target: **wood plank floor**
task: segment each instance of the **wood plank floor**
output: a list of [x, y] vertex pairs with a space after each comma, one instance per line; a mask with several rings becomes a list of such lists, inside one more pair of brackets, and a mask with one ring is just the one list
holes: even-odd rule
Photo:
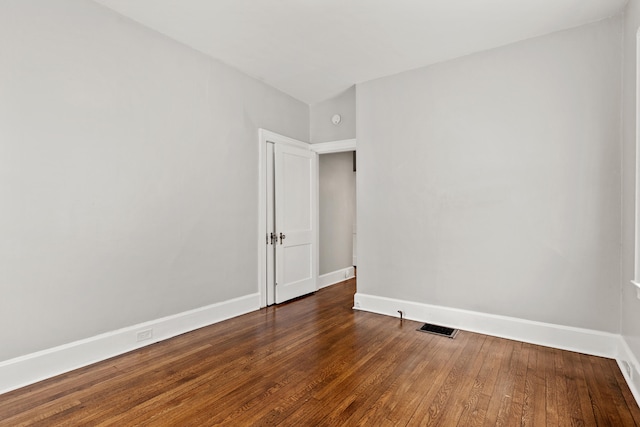
[[632, 426], [640, 424], [640, 412], [614, 360], [573, 353], [462, 331], [453, 340], [415, 331], [420, 323], [351, 310], [355, 285], [353, 280], [321, 290], [312, 296], [226, 321], [0, 396], [0, 426], [44, 425], [95, 426], [143, 426], [274, 425], [295, 426], [384, 425], [441, 426]]

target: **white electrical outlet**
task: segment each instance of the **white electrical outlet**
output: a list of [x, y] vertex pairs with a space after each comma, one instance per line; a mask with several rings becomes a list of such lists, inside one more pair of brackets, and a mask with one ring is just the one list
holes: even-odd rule
[[152, 329], [148, 329], [148, 330], [139, 331], [137, 334], [137, 342], [139, 342], [151, 339], [153, 336], [153, 331]]
[[623, 367], [626, 372], [629, 379], [632, 379], [633, 377], [633, 370], [630, 364], [626, 361], [622, 361], [622, 363]]

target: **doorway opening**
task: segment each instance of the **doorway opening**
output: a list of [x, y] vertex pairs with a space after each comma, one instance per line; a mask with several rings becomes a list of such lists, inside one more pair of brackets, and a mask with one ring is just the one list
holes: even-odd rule
[[318, 287], [322, 288], [345, 280], [355, 276], [355, 268], [357, 264], [356, 243], [357, 239], [356, 228], [356, 184], [355, 151], [345, 151], [343, 152], [320, 154], [319, 159], [319, 267]]

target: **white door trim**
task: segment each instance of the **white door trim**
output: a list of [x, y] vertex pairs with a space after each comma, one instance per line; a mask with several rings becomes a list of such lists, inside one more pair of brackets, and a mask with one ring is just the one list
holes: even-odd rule
[[349, 139], [343, 140], [333, 141], [322, 143], [311, 144], [311, 149], [319, 154], [323, 154], [336, 153], [350, 151], [356, 151], [356, 139]]

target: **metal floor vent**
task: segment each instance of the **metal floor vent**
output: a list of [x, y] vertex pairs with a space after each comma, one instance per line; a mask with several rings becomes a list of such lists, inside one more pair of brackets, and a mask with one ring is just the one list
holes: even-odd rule
[[456, 335], [459, 330], [455, 329], [433, 324], [425, 323], [422, 327], [418, 329], [418, 331], [435, 334], [453, 339]]

